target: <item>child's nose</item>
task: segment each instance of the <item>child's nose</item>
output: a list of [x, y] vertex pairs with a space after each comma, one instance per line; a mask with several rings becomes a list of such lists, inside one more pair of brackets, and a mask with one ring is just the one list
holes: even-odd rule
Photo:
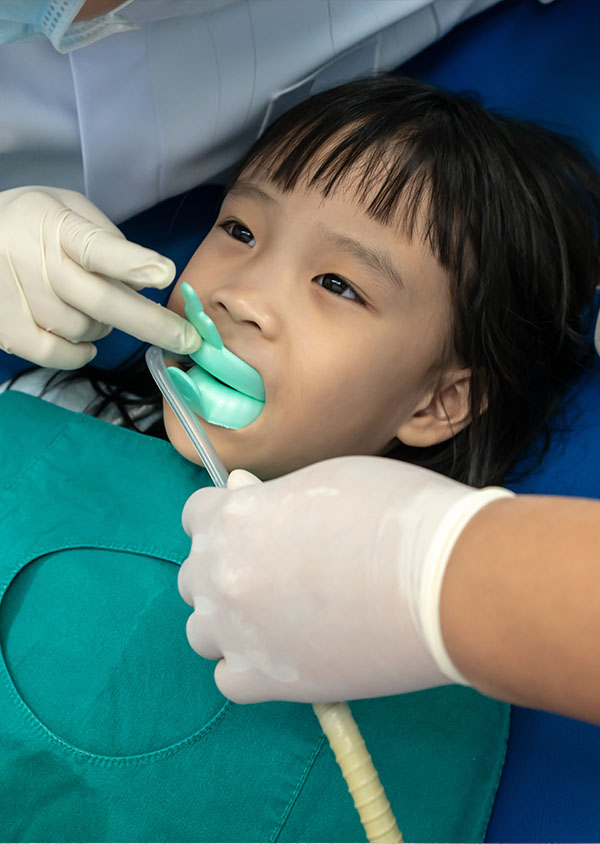
[[210, 305], [217, 310], [225, 310], [233, 321], [240, 324], [247, 324], [258, 329], [266, 339], [275, 339], [280, 335], [282, 320], [281, 309], [278, 305], [270, 285], [266, 286], [255, 285], [250, 281], [238, 280], [215, 289], [210, 298]]

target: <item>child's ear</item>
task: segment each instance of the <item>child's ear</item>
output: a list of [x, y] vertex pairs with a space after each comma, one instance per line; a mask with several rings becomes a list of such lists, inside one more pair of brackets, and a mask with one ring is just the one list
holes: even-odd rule
[[417, 447], [427, 447], [444, 441], [452, 437], [468, 425], [471, 419], [470, 410], [470, 387], [471, 371], [467, 369], [453, 369], [445, 372], [440, 383], [423, 398], [410, 417], [403, 422], [397, 430], [396, 437], [405, 445]]

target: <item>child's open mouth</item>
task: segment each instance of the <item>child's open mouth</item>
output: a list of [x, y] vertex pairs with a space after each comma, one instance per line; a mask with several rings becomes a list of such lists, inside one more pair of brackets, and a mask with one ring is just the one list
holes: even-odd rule
[[265, 401], [265, 392], [263, 380], [259, 373], [248, 364], [225, 347], [213, 322], [203, 310], [202, 305], [193, 288], [184, 283], [181, 288], [185, 303], [186, 315], [203, 339], [200, 349], [190, 356], [195, 365], [185, 372], [178, 367], [169, 367], [170, 373], [192, 410], [210, 423], [232, 429], [245, 428], [261, 414]]
[[213, 424], [230, 429], [239, 429], [247, 426], [259, 416], [264, 406], [264, 402], [250, 396], [216, 378], [198, 365], [194, 365], [186, 373], [175, 367], [169, 367], [169, 371], [191, 409], [205, 420]]

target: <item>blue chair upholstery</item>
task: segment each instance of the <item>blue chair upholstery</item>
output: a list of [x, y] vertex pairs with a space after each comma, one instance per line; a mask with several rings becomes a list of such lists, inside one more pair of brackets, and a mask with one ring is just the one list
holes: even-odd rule
[[480, 95], [483, 105], [509, 115], [542, 123], [549, 128], [571, 134], [585, 142], [596, 155], [600, 157], [600, 92], [598, 85], [600, 58], [597, 39], [600, 28], [600, 4], [592, 0], [557, 0], [547, 5], [535, 0], [503, 0], [499, 4], [461, 24], [439, 41], [402, 66], [400, 70], [411, 76], [457, 92], [475, 91]]

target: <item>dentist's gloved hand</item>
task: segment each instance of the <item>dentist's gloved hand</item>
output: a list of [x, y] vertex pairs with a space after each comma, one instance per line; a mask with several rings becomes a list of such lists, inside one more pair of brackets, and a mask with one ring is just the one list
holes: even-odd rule
[[186, 628], [191, 647], [207, 658], [220, 659], [215, 672], [216, 683], [227, 697], [243, 703], [274, 699], [313, 702], [384, 696], [463, 680], [446, 653], [440, 630], [439, 601], [443, 575], [453, 544], [468, 521], [489, 501], [512, 494], [500, 488], [476, 490], [419, 467], [379, 457], [347, 457], [325, 461], [261, 485], [247, 472], [235, 471], [230, 477], [229, 489], [202, 489], [190, 497], [183, 511], [183, 526], [192, 539], [191, 553], [179, 572], [179, 588], [183, 598], [195, 608]]
[[101, 211], [78, 192], [47, 187], [23, 187], [0, 192], [0, 348], [41, 365], [64, 369], [75, 369], [88, 363], [97, 353], [93, 343], [116, 327], [144, 341], [159, 345], [171, 351], [185, 354], [196, 350], [202, 342], [193, 327], [180, 317], [137, 293], [143, 287], [165, 288], [174, 278], [175, 268], [172, 262], [155, 252], [128, 241]]

